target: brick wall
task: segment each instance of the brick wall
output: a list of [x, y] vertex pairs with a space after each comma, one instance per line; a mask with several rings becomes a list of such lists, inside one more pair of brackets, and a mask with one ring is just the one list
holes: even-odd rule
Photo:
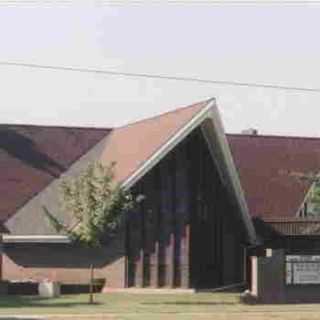
[[2, 271], [4, 280], [27, 281], [39, 281], [45, 279], [67, 284], [84, 284], [88, 283], [90, 262], [93, 261], [95, 268], [95, 278], [101, 278], [106, 279], [106, 286], [113, 288], [123, 288], [125, 285], [125, 263], [123, 239], [122, 239], [96, 250], [92, 250], [69, 244], [14, 244], [6, 245], [3, 257], [3, 266]]

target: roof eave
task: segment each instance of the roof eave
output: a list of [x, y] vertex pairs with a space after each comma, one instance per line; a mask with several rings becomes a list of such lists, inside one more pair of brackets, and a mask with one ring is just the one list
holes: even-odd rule
[[3, 234], [2, 237], [2, 243], [54, 243], [69, 243], [71, 242], [67, 236], [61, 235], [13, 235]]
[[210, 130], [212, 130], [212, 136], [211, 143], [219, 147], [220, 147], [217, 153], [215, 150], [216, 157], [218, 158], [217, 164], [220, 168], [221, 177], [224, 181], [233, 195], [236, 200], [241, 216], [246, 228], [248, 236], [248, 239], [251, 244], [257, 244], [257, 239], [255, 229], [251, 218], [249, 212], [247, 204], [238, 174], [237, 170], [234, 163], [233, 159], [226, 136], [222, 121], [216, 105], [216, 103], [212, 109], [211, 107], [211, 115], [210, 119], [213, 125], [214, 126], [210, 126]]

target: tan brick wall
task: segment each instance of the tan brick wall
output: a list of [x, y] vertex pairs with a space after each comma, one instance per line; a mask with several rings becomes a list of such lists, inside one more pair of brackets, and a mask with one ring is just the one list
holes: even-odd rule
[[[89, 268], [44, 268], [24, 267], [18, 265], [8, 257], [4, 255], [3, 258], [3, 279], [12, 281], [33, 281], [38, 282], [44, 279], [55, 281], [68, 284], [86, 284], [89, 280]], [[123, 288], [125, 284], [125, 271], [124, 258], [120, 258], [104, 268], [95, 268], [94, 273], [95, 278], [101, 278], [106, 279], [106, 286], [112, 288]]]
[[112, 288], [123, 288], [125, 285], [125, 262], [123, 242], [121, 241], [113, 245], [107, 246], [93, 252], [88, 249], [81, 248], [70, 245], [11, 245], [5, 249], [5, 253], [3, 256], [3, 280], [26, 281], [32, 281], [39, 282], [40, 280], [47, 279], [68, 284], [83, 284], [88, 283], [90, 262], [93, 261], [95, 266], [95, 278], [102, 278], [106, 279], [106, 286]]

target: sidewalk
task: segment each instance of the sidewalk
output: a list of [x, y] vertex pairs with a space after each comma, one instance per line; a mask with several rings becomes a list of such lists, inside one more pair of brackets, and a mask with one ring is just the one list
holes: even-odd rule
[[16, 314], [18, 315], [0, 315], [0, 320], [41, 320], [45, 319], [45, 316], [41, 315], [22, 315]]

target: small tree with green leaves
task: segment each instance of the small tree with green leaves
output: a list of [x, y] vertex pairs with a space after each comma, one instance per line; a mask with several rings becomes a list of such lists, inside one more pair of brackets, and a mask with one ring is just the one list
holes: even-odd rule
[[[44, 208], [45, 214], [50, 224], [57, 233], [67, 235], [70, 241], [80, 243], [85, 246], [92, 249], [99, 248], [102, 244], [116, 235], [118, 227], [125, 216], [133, 209], [134, 203], [133, 199], [130, 193], [122, 188], [114, 182], [114, 163], [107, 167], [103, 166], [97, 162], [92, 162], [77, 176], [62, 181], [60, 188], [60, 202], [63, 210], [72, 215], [73, 221], [72, 225], [67, 225], [61, 220]], [[93, 303], [93, 278], [94, 266], [92, 262], [90, 264], [90, 296], [89, 303]]]
[[319, 173], [315, 172], [310, 172], [306, 174], [298, 172], [290, 172], [290, 175], [298, 179], [299, 181], [303, 182], [308, 182], [312, 184], [310, 191], [306, 200], [307, 202], [307, 215], [311, 217], [320, 217], [320, 177]]

